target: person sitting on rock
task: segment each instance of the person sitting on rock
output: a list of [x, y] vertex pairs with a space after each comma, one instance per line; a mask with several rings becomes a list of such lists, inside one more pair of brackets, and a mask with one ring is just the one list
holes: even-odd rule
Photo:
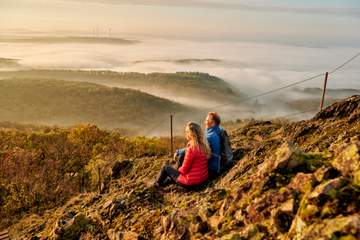
[[[221, 122], [221, 118], [217, 113], [213, 112], [209, 112], [205, 120], [206, 137], [211, 151], [211, 155], [208, 162], [209, 178], [214, 179], [219, 176], [222, 171], [225, 171], [230, 168], [233, 164], [233, 153], [232, 151], [229, 137], [225, 129], [220, 126]], [[176, 150], [174, 157], [176, 161], [176, 168], [178, 169], [182, 164], [184, 157], [186, 153], [186, 148]]]
[[213, 112], [209, 112], [205, 120], [206, 136], [208, 142], [212, 153], [208, 165], [210, 178], [215, 178], [219, 175], [221, 171], [223, 171], [233, 164], [233, 155], [228, 134], [224, 129], [220, 127], [221, 121], [220, 117], [217, 113]]
[[165, 165], [162, 169], [156, 181], [155, 186], [157, 187], [165, 185], [169, 178], [180, 185], [186, 187], [191, 187], [200, 186], [207, 181], [208, 177], [208, 160], [211, 153], [210, 149], [204, 137], [203, 131], [199, 125], [193, 122], [189, 122], [186, 126], [185, 131], [185, 136], [187, 141], [188, 141], [186, 149], [183, 151], [184, 155], [183, 161], [177, 164], [178, 168], [169, 165]]

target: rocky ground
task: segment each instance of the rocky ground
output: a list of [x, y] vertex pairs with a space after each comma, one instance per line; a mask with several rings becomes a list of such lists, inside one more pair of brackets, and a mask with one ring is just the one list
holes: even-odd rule
[[118, 164], [104, 187], [104, 194], [89, 193], [76, 196], [60, 208], [47, 211], [41, 216], [35, 215], [28, 215], [9, 229], [13, 239], [167, 239], [332, 239], [351, 240], [360, 239], [360, 141], [358, 137], [360, 132], [360, 96], [354, 96], [330, 106], [310, 120], [297, 122], [276, 121], [243, 121], [231, 133], [232, 142], [237, 162], [231, 169], [205, 188], [195, 192], [184, 190], [176, 186], [169, 186], [159, 190], [151, 186], [162, 165], [170, 159], [147, 158], [124, 161]]

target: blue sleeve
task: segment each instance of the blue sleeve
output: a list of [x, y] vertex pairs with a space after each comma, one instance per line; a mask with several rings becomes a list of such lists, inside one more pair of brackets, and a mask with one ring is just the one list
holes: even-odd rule
[[220, 155], [220, 139], [218, 135], [217, 134], [213, 134], [209, 136], [208, 135], [208, 140], [211, 150], [213, 154]]
[[209, 145], [211, 149], [212, 154], [209, 160], [209, 170], [216, 171], [217, 173], [220, 169], [220, 139], [218, 135], [213, 133], [214, 134], [208, 134], [207, 137]]

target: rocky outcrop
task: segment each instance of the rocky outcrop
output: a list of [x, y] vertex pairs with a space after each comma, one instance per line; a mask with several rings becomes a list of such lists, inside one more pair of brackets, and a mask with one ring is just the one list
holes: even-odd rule
[[356, 120], [356, 119], [360, 117], [360, 95], [356, 95], [351, 97], [344, 100], [338, 102], [330, 106], [324, 110], [320, 112], [315, 116], [314, 120], [327, 120], [333, 118], [349, 118], [346, 120], [351, 122]]
[[161, 167], [169, 159], [146, 158], [114, 164], [109, 192], [101, 195], [93, 194], [79, 195], [63, 207], [52, 211], [43, 216], [33, 217], [31, 223], [24, 218], [19, 224], [13, 226], [12, 232], [18, 231], [23, 238], [40, 237], [54, 237], [60, 239], [239, 239], [295, 239], [299, 240], [314, 239], [338, 239], [347, 240], [360, 239], [360, 142], [357, 137], [360, 133], [360, 120], [359, 115], [360, 97], [356, 96], [330, 106], [311, 120], [294, 123], [286, 122], [250, 121], [241, 125], [232, 132], [231, 137], [238, 160], [230, 170], [211, 183], [203, 190], [192, 192], [173, 185], [159, 190], [150, 186]]

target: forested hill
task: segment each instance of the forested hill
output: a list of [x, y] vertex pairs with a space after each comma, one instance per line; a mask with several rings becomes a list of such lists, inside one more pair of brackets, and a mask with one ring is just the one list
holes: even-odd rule
[[72, 125], [82, 123], [93, 123], [103, 127], [112, 128], [120, 128], [131, 127], [144, 129], [157, 121], [172, 112], [185, 111], [190, 110], [190, 108], [163, 98], [156, 97], [136, 90], [128, 89], [112, 88], [92, 83], [64, 81], [57, 80], [21, 79], [0, 80], [0, 121], [6, 121], [22, 123], [61, 125]]
[[242, 97], [242, 95], [233, 88], [230, 84], [219, 78], [206, 73], [188, 72], [166, 73], [148, 73], [150, 74], [130, 72], [96, 71], [68, 70], [24, 70], [20, 71], [0, 71], [0, 78], [24, 78], [35, 79], [40, 78], [66, 80], [91, 82], [109, 86], [133, 88], [141, 90], [152, 94], [186, 98], [195, 98], [199, 100], [225, 101], [231, 99]]

